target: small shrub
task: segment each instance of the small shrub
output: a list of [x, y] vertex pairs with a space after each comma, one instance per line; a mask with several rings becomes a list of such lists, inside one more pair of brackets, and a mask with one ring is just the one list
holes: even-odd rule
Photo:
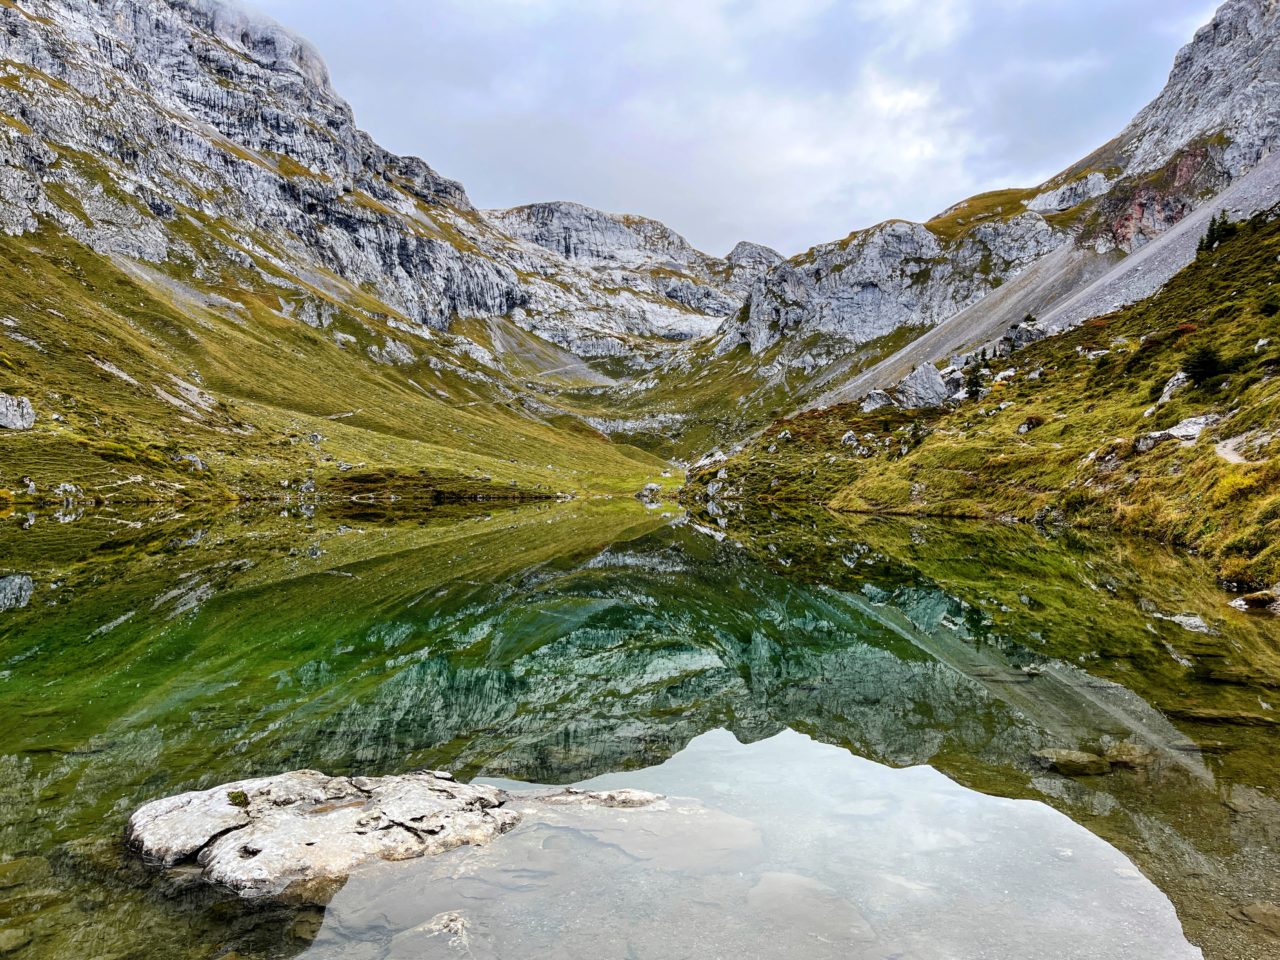
[[1210, 345], [1202, 345], [1189, 352], [1184, 361], [1183, 370], [1194, 384], [1200, 385], [1226, 372], [1223, 362], [1216, 348]]
[[240, 790], [228, 792], [227, 796], [228, 802], [235, 806], [243, 809], [249, 807], [249, 799], [246, 793]]

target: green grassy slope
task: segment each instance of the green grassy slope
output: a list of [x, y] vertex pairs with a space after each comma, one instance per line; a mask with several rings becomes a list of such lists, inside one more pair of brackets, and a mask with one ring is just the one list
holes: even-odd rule
[[[273, 275], [265, 265], [227, 270], [215, 281], [202, 281], [176, 263], [157, 270], [108, 260], [51, 228], [25, 238], [0, 238], [0, 391], [32, 398], [39, 418], [33, 431], [0, 431], [0, 499], [26, 499], [29, 477], [39, 497], [51, 495], [59, 484], [75, 484], [88, 497], [119, 499], [223, 498], [279, 495], [313, 481], [320, 491], [363, 475], [376, 488], [389, 472], [413, 479], [399, 493], [527, 495], [630, 493], [661, 477], [665, 462], [584, 429], [565, 429], [526, 409], [520, 387], [507, 375], [455, 348], [457, 338], [436, 332], [428, 339], [405, 332], [371, 295], [364, 310], [350, 305], [361, 293], [330, 299], [336, 310], [324, 330], [289, 315], [292, 279]], [[409, 345], [414, 362], [393, 365], [376, 362], [368, 352], [389, 337]], [[183, 455], [195, 455], [208, 467], [201, 471]]]
[[[776, 422], [741, 454], [691, 479], [695, 496], [722, 467], [731, 497], [747, 504], [819, 499], [839, 510], [1055, 521], [1133, 531], [1202, 550], [1215, 558], [1220, 579], [1244, 587], [1268, 586], [1280, 580], [1280, 243], [1280, 220], [1260, 216], [1185, 270], [1156, 297], [993, 362], [982, 384], [991, 394], [943, 411], [862, 413], [856, 405], [836, 407]], [[1169, 439], [1144, 452], [1139, 438], [1203, 414], [1223, 418], [1191, 444]], [[1147, 416], [1171, 376], [1198, 363], [1198, 381]], [[1015, 372], [995, 383], [1006, 368]]]

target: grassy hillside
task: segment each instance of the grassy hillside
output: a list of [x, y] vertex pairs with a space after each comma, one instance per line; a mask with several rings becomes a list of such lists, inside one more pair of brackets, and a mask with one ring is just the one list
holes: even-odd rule
[[[827, 501], [836, 510], [1044, 521], [1120, 529], [1199, 549], [1214, 558], [1221, 580], [1248, 589], [1280, 582], [1280, 231], [1276, 211], [1242, 225], [1147, 301], [1033, 345], [1010, 358], [994, 360], [974, 379], [983, 396], [942, 411], [862, 413], [857, 405], [835, 407], [777, 422], [739, 455], [692, 478], [691, 491], [704, 496], [720, 469], [725, 470], [714, 498], [722, 503], [765, 504], [795, 500]], [[1219, 418], [1192, 443], [1169, 438], [1150, 447], [1140, 439], [1206, 414]], [[1156, 404], [1168, 380], [1182, 370], [1193, 379], [1166, 404]]]
[[[401, 323], [368, 292], [350, 290], [326, 297], [334, 312], [320, 325], [293, 315], [297, 281], [275, 273], [266, 260], [228, 269], [213, 281], [178, 263], [153, 268], [106, 259], [52, 228], [23, 238], [0, 238], [0, 391], [32, 398], [39, 419], [31, 431], [0, 430], [0, 501], [48, 497], [66, 483], [97, 499], [224, 499], [288, 494], [313, 483], [320, 493], [385, 490], [404, 496], [540, 496], [568, 494], [630, 494], [666, 471], [666, 463], [633, 447], [613, 443], [584, 425], [548, 421], [512, 372], [458, 338]], [[389, 340], [406, 350], [387, 363]]]

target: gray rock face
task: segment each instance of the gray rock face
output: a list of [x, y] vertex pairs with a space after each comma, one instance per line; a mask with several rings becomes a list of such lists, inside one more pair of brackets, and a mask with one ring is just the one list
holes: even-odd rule
[[656, 221], [641, 217], [610, 214], [571, 201], [533, 204], [507, 210], [486, 211], [488, 218], [512, 236], [528, 240], [565, 258], [590, 263], [618, 264], [629, 267], [663, 264], [685, 267], [710, 259], [692, 248], [684, 239], [668, 227]]
[[[512, 796], [491, 786], [458, 784], [449, 774], [420, 773], [380, 778], [331, 777], [310, 769], [231, 783], [209, 790], [187, 793], [149, 803], [133, 813], [126, 832], [130, 847], [150, 862], [166, 868], [194, 859], [206, 881], [226, 887], [246, 899], [283, 895], [303, 899], [323, 899], [359, 865], [377, 860], [404, 860], [437, 855], [462, 845], [489, 843], [518, 824], [522, 814], [506, 805]], [[627, 808], [652, 805], [663, 798], [639, 790], [588, 792], [568, 790], [541, 797], [520, 797], [528, 803], [594, 805]]]
[[753, 273], [760, 273], [780, 263], [784, 260], [783, 256], [775, 250], [766, 246], [746, 241], [742, 241], [735, 245], [726, 258], [727, 263], [736, 270], [743, 270]]
[[921, 364], [893, 390], [894, 395], [899, 405], [908, 409], [916, 409], [941, 406], [948, 400], [955, 391], [950, 388], [937, 369], [932, 364]]
[[508, 210], [485, 211], [487, 219], [521, 246], [521, 271], [538, 279], [528, 280], [529, 303], [515, 315], [519, 324], [583, 356], [614, 355], [627, 336], [640, 335], [682, 340], [711, 335], [725, 318], [739, 311], [754, 278], [782, 258], [776, 252], [755, 244], [740, 243], [728, 259], [716, 259], [693, 248], [683, 237], [657, 221], [637, 216], [607, 213], [572, 202], [537, 203]]
[[1107, 192], [1114, 183], [1106, 175], [1095, 171], [1082, 178], [1072, 181], [1061, 186], [1041, 193], [1026, 204], [1028, 210], [1044, 213], [1049, 213], [1065, 211]]
[[[421, 323], [444, 328], [452, 316], [506, 314], [526, 299], [514, 270], [458, 240], [472, 208], [462, 188], [418, 160], [390, 155], [357, 129], [349, 106], [332, 91], [323, 63], [312, 48], [277, 25], [233, 6], [206, 0], [126, 0], [108, 5], [33, 0], [0, 10], [0, 55], [19, 66], [6, 67], [10, 82], [0, 88], [0, 109], [30, 128], [0, 140], [0, 169], [7, 184], [0, 225], [10, 235], [33, 230], [36, 216], [52, 217], [68, 234], [106, 255], [155, 262], [181, 257], [208, 263], [211, 253], [183, 239], [181, 227], [196, 218], [227, 226], [207, 233], [229, 261], [253, 260], [285, 270], [314, 289], [316, 267], [331, 270], [350, 285], [374, 284], [390, 307]], [[58, 203], [54, 187], [76, 199], [84, 217]]]
[[947, 244], [926, 226], [898, 221], [887, 223], [835, 243], [815, 247], [806, 254], [781, 263], [757, 279], [751, 290], [747, 323], [723, 326], [722, 350], [746, 342], [756, 354], [784, 337], [800, 330], [830, 334], [856, 346], [889, 334], [903, 326], [929, 326], [946, 319], [990, 292], [1032, 262], [1070, 239], [1052, 228], [1036, 213], [1024, 213], [1006, 222], [979, 225], [954, 244]]
[[1220, 160], [1224, 172], [1233, 180], [1247, 172], [1280, 143], [1280, 6], [1273, 0], [1226, 0], [1213, 18], [1177, 56], [1166, 88], [1139, 114], [1120, 137], [1128, 174], [1146, 173], [1161, 166], [1173, 155], [1200, 139], [1218, 137], [1223, 143]]
[[30, 430], [34, 425], [36, 417], [33, 405], [29, 398], [20, 396], [13, 396], [0, 392], [0, 428], [19, 430]]
[[[367, 314], [370, 289], [397, 319], [444, 330], [455, 318], [506, 317], [588, 357], [634, 352], [636, 336], [672, 342], [712, 333], [721, 320], [739, 309], [751, 281], [769, 260], [756, 250], [733, 262], [707, 257], [656, 221], [606, 214], [573, 204], [547, 204], [485, 216], [474, 209], [461, 186], [417, 159], [390, 154], [357, 128], [350, 108], [332, 89], [324, 63], [312, 47], [277, 24], [221, 0], [122, 0], [109, 4], [24, 0], [22, 6], [0, 5], [1, 113], [16, 119], [0, 140], [0, 229], [14, 236], [35, 230], [41, 217], [98, 252], [118, 260], [188, 264], [203, 280], [216, 280], [231, 268], [258, 270], [283, 289], [281, 312], [317, 327], [327, 326], [336, 308]], [[408, 362], [406, 351], [377, 342], [361, 345], [382, 363]]]
[[[1054, 230], [1039, 216], [1094, 202], [1101, 204], [1106, 230], [1084, 243], [1089, 251], [1135, 250], [1178, 223], [1211, 193], [1259, 165], [1280, 141], [1280, 5], [1273, 0], [1228, 0], [1177, 58], [1166, 89], [1130, 123], [1103, 161], [1107, 171], [1079, 167], [1049, 182], [1025, 204], [1022, 216], [980, 219], [953, 241], [932, 234], [926, 226], [893, 222], [815, 248], [767, 271], [751, 290], [747, 324], [727, 324], [720, 330], [725, 350], [747, 342], [756, 353], [797, 332], [831, 334], [857, 346], [906, 326], [932, 327], [957, 314], [1074, 238]], [[1176, 160], [1167, 185], [1158, 187], [1141, 178]], [[955, 207], [947, 215], [964, 213]]]

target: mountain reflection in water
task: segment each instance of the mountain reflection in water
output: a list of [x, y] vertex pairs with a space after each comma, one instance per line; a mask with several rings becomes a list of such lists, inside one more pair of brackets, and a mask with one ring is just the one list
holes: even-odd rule
[[[1280, 899], [1276, 757], [1270, 701], [1278, 678], [1276, 621], [1231, 611], [1200, 564], [1157, 547], [968, 525], [843, 521], [819, 511], [709, 535], [675, 518], [622, 503], [563, 503], [485, 514], [396, 518], [339, 516], [87, 517], [69, 525], [5, 523], [0, 543], [14, 598], [0, 623], [0, 878], [0, 927], [19, 931], [27, 955], [288, 956], [334, 943], [367, 878], [353, 878], [328, 919], [293, 909], [247, 911], [206, 889], [168, 886], [120, 855], [118, 833], [132, 808], [161, 795], [299, 767], [374, 775], [427, 766], [473, 775], [560, 784], [601, 776], [642, 786], [680, 769], [672, 789], [754, 823], [750, 796], [714, 796], [712, 771], [735, 755], [758, 778], [758, 758], [789, 744], [803, 777], [843, 776], [848, 793], [925, 782], [982, 822], [1026, 808], [976, 796], [926, 771], [881, 770], [926, 764], [974, 792], [1043, 801], [1125, 853], [1171, 900], [1188, 939], [1211, 956], [1263, 956], [1271, 941], [1262, 904]], [[882, 859], [840, 864], [825, 837], [833, 816], [822, 791], [791, 784], [802, 800], [788, 834], [792, 855], [754, 860], [754, 883], [773, 897], [799, 899], [792, 874], [846, 898], [898, 850], [906, 879], [929, 867], [897, 815], [869, 834], [847, 834], [854, 853], [873, 834]], [[1055, 882], [1046, 839], [1075, 827], [1034, 806], [1038, 834], [1023, 828], [1024, 860], [1002, 836], [928, 883], [947, 888], [937, 916], [984, 916], [1014, 938], [1033, 936], [1001, 912], [991, 870], [1007, 869], [1026, 905]], [[1102, 891], [1144, 889], [1141, 904], [1097, 891], [1100, 907], [1042, 918], [1041, 932], [1077, 923], [1082, 945], [1124, 911], [1136, 936], [1170, 944], [1154, 889], [1116, 874], [1080, 873]], [[1031, 756], [1043, 748], [1102, 749], [1123, 741], [1142, 747], [1143, 764], [1079, 780], [1044, 771]], [[634, 890], [642, 872], [568, 875], [563, 851], [530, 918], [574, 882]], [[934, 956], [897, 921], [853, 896], [860, 920], [911, 956]], [[1071, 849], [1097, 851], [1098, 865], [1124, 859], [1076, 828]], [[728, 922], [750, 902], [752, 888], [719, 890]], [[512, 836], [508, 848], [458, 856], [522, 857], [531, 841]], [[697, 875], [663, 880], [694, 899], [701, 865]], [[765, 752], [723, 750], [728, 735]]]

